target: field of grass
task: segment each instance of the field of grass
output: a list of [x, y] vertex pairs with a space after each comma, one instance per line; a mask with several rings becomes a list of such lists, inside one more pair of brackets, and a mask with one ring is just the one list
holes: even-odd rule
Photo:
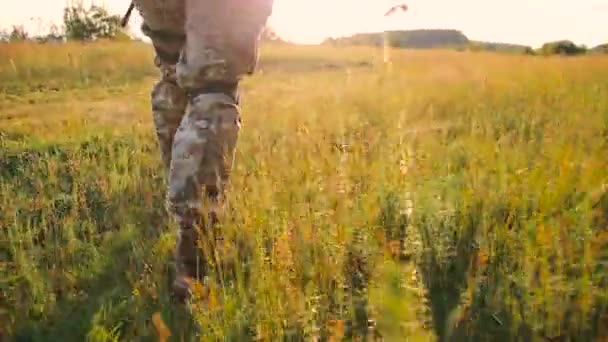
[[188, 308], [175, 307], [169, 299], [175, 226], [164, 207], [165, 182], [151, 122], [149, 92], [156, 75], [149, 46], [132, 43], [99, 43], [88, 45], [0, 44], [0, 341], [157, 341], [166, 331], [158, 328], [160, 317], [171, 334], [169, 340], [292, 341], [386, 340], [395, 341], [608, 341], [608, 57], [592, 56], [570, 58], [514, 56], [446, 51], [393, 51], [393, 66], [382, 65], [381, 49], [265, 46], [258, 74], [243, 82], [243, 126], [229, 201], [229, 215], [222, 224], [229, 250], [213, 268], [208, 287], [197, 291], [197, 300]]

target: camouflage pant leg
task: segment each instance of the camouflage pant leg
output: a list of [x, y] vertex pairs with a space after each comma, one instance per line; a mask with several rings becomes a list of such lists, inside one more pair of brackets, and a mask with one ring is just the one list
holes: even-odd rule
[[[217, 211], [232, 168], [235, 150], [241, 124], [237, 95], [238, 82], [243, 75], [253, 72], [257, 59], [257, 42], [272, 7], [272, 0], [135, 0], [144, 19], [143, 31], [152, 39], [157, 55], [169, 63], [176, 61], [177, 84], [188, 93], [188, 107], [176, 133], [172, 144], [169, 173], [168, 207], [178, 220], [180, 228], [176, 250], [179, 274], [194, 277], [196, 258], [197, 225], [205, 216], [202, 211]], [[205, 209], [201, 202], [207, 199], [211, 201]], [[177, 46], [181, 49], [177, 59], [175, 52]]]
[[[184, 24], [184, 0], [136, 0], [135, 4], [143, 18], [142, 32], [151, 39], [156, 53], [155, 64], [161, 69], [161, 79], [154, 85], [151, 96], [153, 118], [162, 159], [166, 175], [170, 175], [174, 139], [177, 131], [184, 117], [188, 100], [187, 93], [178, 83], [175, 69], [185, 41]], [[175, 257], [179, 274], [188, 274], [194, 277], [198, 275], [201, 262], [200, 254], [197, 249], [198, 233], [191, 225], [187, 226], [180, 225], [177, 236], [177, 245], [175, 251]]]
[[185, 34], [183, 29], [184, 17], [184, 0], [135, 0], [135, 4], [144, 19], [142, 30], [151, 40], [156, 52], [155, 64], [161, 71], [160, 80], [154, 85], [151, 95], [151, 102], [154, 122], [162, 160], [167, 176], [170, 168], [171, 153], [174, 136], [185, 113], [187, 102], [186, 92], [178, 84], [175, 70], [185, 39]]
[[185, 30], [186, 34], [185, 43], [178, 66], [178, 74], [180, 85], [187, 89], [202, 90], [211, 83], [238, 83], [242, 76], [254, 72], [258, 58], [258, 44], [260, 36], [268, 18], [272, 14], [273, 0], [185, 0]]
[[142, 32], [151, 39], [157, 55], [160, 60], [169, 65], [174, 65], [177, 63], [185, 41], [185, 33], [184, 29], [185, 15], [185, 0], [133, 0], [135, 5], [143, 19]]
[[239, 81], [245, 75], [253, 72], [257, 61], [257, 43], [272, 6], [272, 0], [185, 0], [185, 30], [186, 38], [177, 67], [178, 82], [190, 95], [189, 107], [175, 138], [170, 176], [170, 187], [168, 197], [170, 206], [177, 217], [186, 222], [192, 220], [191, 215], [199, 210], [203, 198], [217, 203], [216, 208], [222, 208], [217, 202], [221, 199], [232, 168], [236, 144], [241, 126], [241, 119], [237, 91]]
[[158, 59], [158, 66], [161, 70], [161, 79], [155, 84], [151, 93], [151, 99], [153, 119], [162, 160], [167, 175], [169, 174], [172, 150], [172, 146], [175, 134], [184, 116], [187, 103], [186, 92], [177, 85], [175, 75], [175, 67], [166, 64]]

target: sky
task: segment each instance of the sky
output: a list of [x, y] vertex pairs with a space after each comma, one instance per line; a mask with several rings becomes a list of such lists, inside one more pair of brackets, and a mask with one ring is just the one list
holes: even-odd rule
[[[294, 42], [306, 44], [317, 44], [327, 37], [338, 37], [360, 32], [375, 32], [387, 29], [400, 29], [441, 28], [462, 30], [470, 39], [498, 42], [523, 44], [537, 47], [548, 41], [568, 39], [591, 47], [608, 41], [608, 0], [458, 0], [405, 0], [410, 10], [387, 18], [382, 16], [390, 6], [404, 2], [400, 0], [275, 0], [274, 12], [269, 22], [281, 37]], [[23, 25], [33, 34], [43, 30], [52, 22], [61, 24], [62, 9], [67, 0], [1, 0], [0, 27], [7, 28], [14, 24]], [[104, 5], [113, 13], [122, 15], [128, 7], [128, 0], [96, 0], [95, 3]], [[140, 34], [139, 25], [141, 18], [136, 14], [129, 27], [134, 34]]]

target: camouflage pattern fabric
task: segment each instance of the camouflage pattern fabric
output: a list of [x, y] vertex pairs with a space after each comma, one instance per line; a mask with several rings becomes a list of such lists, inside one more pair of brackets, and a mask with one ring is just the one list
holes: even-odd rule
[[200, 279], [204, 272], [205, 261], [196, 245], [202, 233], [209, 229], [209, 217], [213, 222], [221, 213], [224, 190], [229, 180], [241, 123], [241, 116], [237, 89], [240, 80], [246, 75], [254, 72], [258, 58], [258, 41], [266, 22], [272, 11], [273, 0], [134, 0], [135, 5], [143, 18], [142, 30], [151, 40], [156, 53], [156, 64], [161, 72], [160, 80], [154, 85], [151, 95], [152, 112], [160, 150], [168, 179], [167, 206], [179, 224], [175, 254], [177, 273], [174, 285], [175, 295], [183, 301], [189, 297], [189, 284], [191, 279]]

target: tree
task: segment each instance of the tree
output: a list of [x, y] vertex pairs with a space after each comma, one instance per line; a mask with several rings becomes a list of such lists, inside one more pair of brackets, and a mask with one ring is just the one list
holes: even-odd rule
[[10, 34], [6, 30], [2, 29], [0, 29], [0, 42], [8, 42]]
[[524, 51], [524, 54], [533, 56], [536, 55], [536, 51], [531, 47], [526, 47]]
[[63, 42], [65, 39], [64, 32], [63, 34], [62, 28], [53, 23], [54, 24], [49, 25], [47, 33], [36, 38], [36, 40], [40, 43], [52, 43]]
[[584, 46], [578, 46], [571, 41], [567, 40], [560, 40], [562, 41], [549, 42], [544, 44], [541, 48], [542, 53], [545, 55], [553, 55], [557, 54], [570, 56], [573, 55], [585, 54], [587, 52], [587, 48]]
[[25, 29], [22, 25], [17, 26], [13, 24], [11, 31], [8, 35], [8, 40], [12, 42], [21, 41], [25, 41], [29, 39], [29, 35]]
[[52, 24], [49, 28], [49, 32], [46, 36], [46, 41], [61, 41], [63, 40], [65, 36], [61, 28], [55, 24]]
[[393, 48], [428, 48], [467, 47], [470, 43], [466, 35], [460, 31], [445, 29], [421, 29], [417, 30], [397, 31], [385, 31], [381, 33], [359, 33], [348, 37], [344, 37], [326, 40], [324, 44], [345, 45], [358, 45], [381, 46], [384, 44]]
[[608, 54], [608, 43], [604, 44], [602, 44], [595, 47], [591, 50], [593, 53], [600, 54]]
[[63, 19], [65, 27], [65, 34], [67, 39], [71, 40], [90, 41], [102, 38], [115, 38], [121, 30], [120, 24], [121, 20], [120, 16], [114, 15], [110, 15], [106, 9], [96, 5], [91, 5], [87, 10], [83, 5], [81, 0], [68, 6], [64, 10]]

